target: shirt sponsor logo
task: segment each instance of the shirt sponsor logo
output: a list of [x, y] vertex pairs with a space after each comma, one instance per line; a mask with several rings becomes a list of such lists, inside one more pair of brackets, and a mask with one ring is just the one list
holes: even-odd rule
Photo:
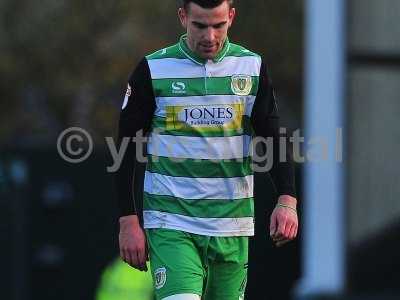
[[167, 106], [166, 109], [167, 114], [166, 123], [166, 130], [183, 130], [193, 128], [202, 131], [217, 131], [223, 129], [240, 129], [242, 125], [242, 119], [244, 107], [242, 103], [238, 103], [234, 104], [224, 104], [204, 105], [182, 106]]
[[233, 93], [237, 95], [244, 96], [249, 95], [252, 89], [253, 82], [252, 81], [252, 77], [248, 75], [233, 75], [231, 78], [231, 88]]
[[185, 94], [186, 92], [186, 86], [184, 82], [173, 82], [171, 86], [172, 90], [172, 93], [177, 94]]
[[228, 122], [233, 119], [234, 110], [232, 106], [227, 106], [225, 107], [203, 107], [185, 108], [183, 109], [184, 117], [184, 122], [191, 125], [209, 125], [213, 124], [222, 125], [227, 121]]

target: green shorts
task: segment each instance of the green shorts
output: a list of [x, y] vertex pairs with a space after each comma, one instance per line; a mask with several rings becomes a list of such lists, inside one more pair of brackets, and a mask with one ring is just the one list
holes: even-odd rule
[[147, 240], [149, 247], [150, 262], [155, 290], [156, 299], [162, 299], [169, 296], [179, 294], [196, 294], [202, 296], [202, 300], [234, 300], [243, 299], [247, 280], [248, 254], [248, 237], [214, 237], [198, 235], [176, 230], [164, 229], [146, 229]]

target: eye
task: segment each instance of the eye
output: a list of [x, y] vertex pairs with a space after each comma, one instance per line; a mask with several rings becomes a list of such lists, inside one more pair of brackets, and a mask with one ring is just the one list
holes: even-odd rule
[[221, 24], [217, 24], [213, 26], [214, 29], [218, 29], [222, 28], [225, 24], [226, 23], [219, 23]]
[[203, 29], [207, 28], [207, 25], [199, 23], [194, 22], [193, 24], [199, 29]]

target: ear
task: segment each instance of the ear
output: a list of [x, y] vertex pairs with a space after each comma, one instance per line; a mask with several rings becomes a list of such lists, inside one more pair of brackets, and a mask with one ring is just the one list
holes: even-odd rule
[[230, 8], [229, 13], [229, 20], [228, 24], [230, 28], [231, 27], [234, 19], [236, 15], [236, 11], [235, 8]]
[[187, 13], [185, 9], [183, 8], [179, 8], [178, 10], [178, 14], [180, 21], [182, 25], [186, 30], [187, 27]]

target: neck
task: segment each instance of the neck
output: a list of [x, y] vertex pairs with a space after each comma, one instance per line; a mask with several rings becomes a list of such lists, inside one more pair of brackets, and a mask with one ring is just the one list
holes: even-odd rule
[[230, 44], [227, 36], [225, 40], [216, 54], [214, 58], [203, 58], [196, 52], [194, 48], [195, 48], [190, 41], [187, 36], [187, 34], [186, 34], [182, 36], [181, 35], [180, 41], [181, 49], [186, 56], [197, 63], [204, 64], [209, 59], [213, 60], [215, 62], [219, 62], [225, 56], [229, 49]]

